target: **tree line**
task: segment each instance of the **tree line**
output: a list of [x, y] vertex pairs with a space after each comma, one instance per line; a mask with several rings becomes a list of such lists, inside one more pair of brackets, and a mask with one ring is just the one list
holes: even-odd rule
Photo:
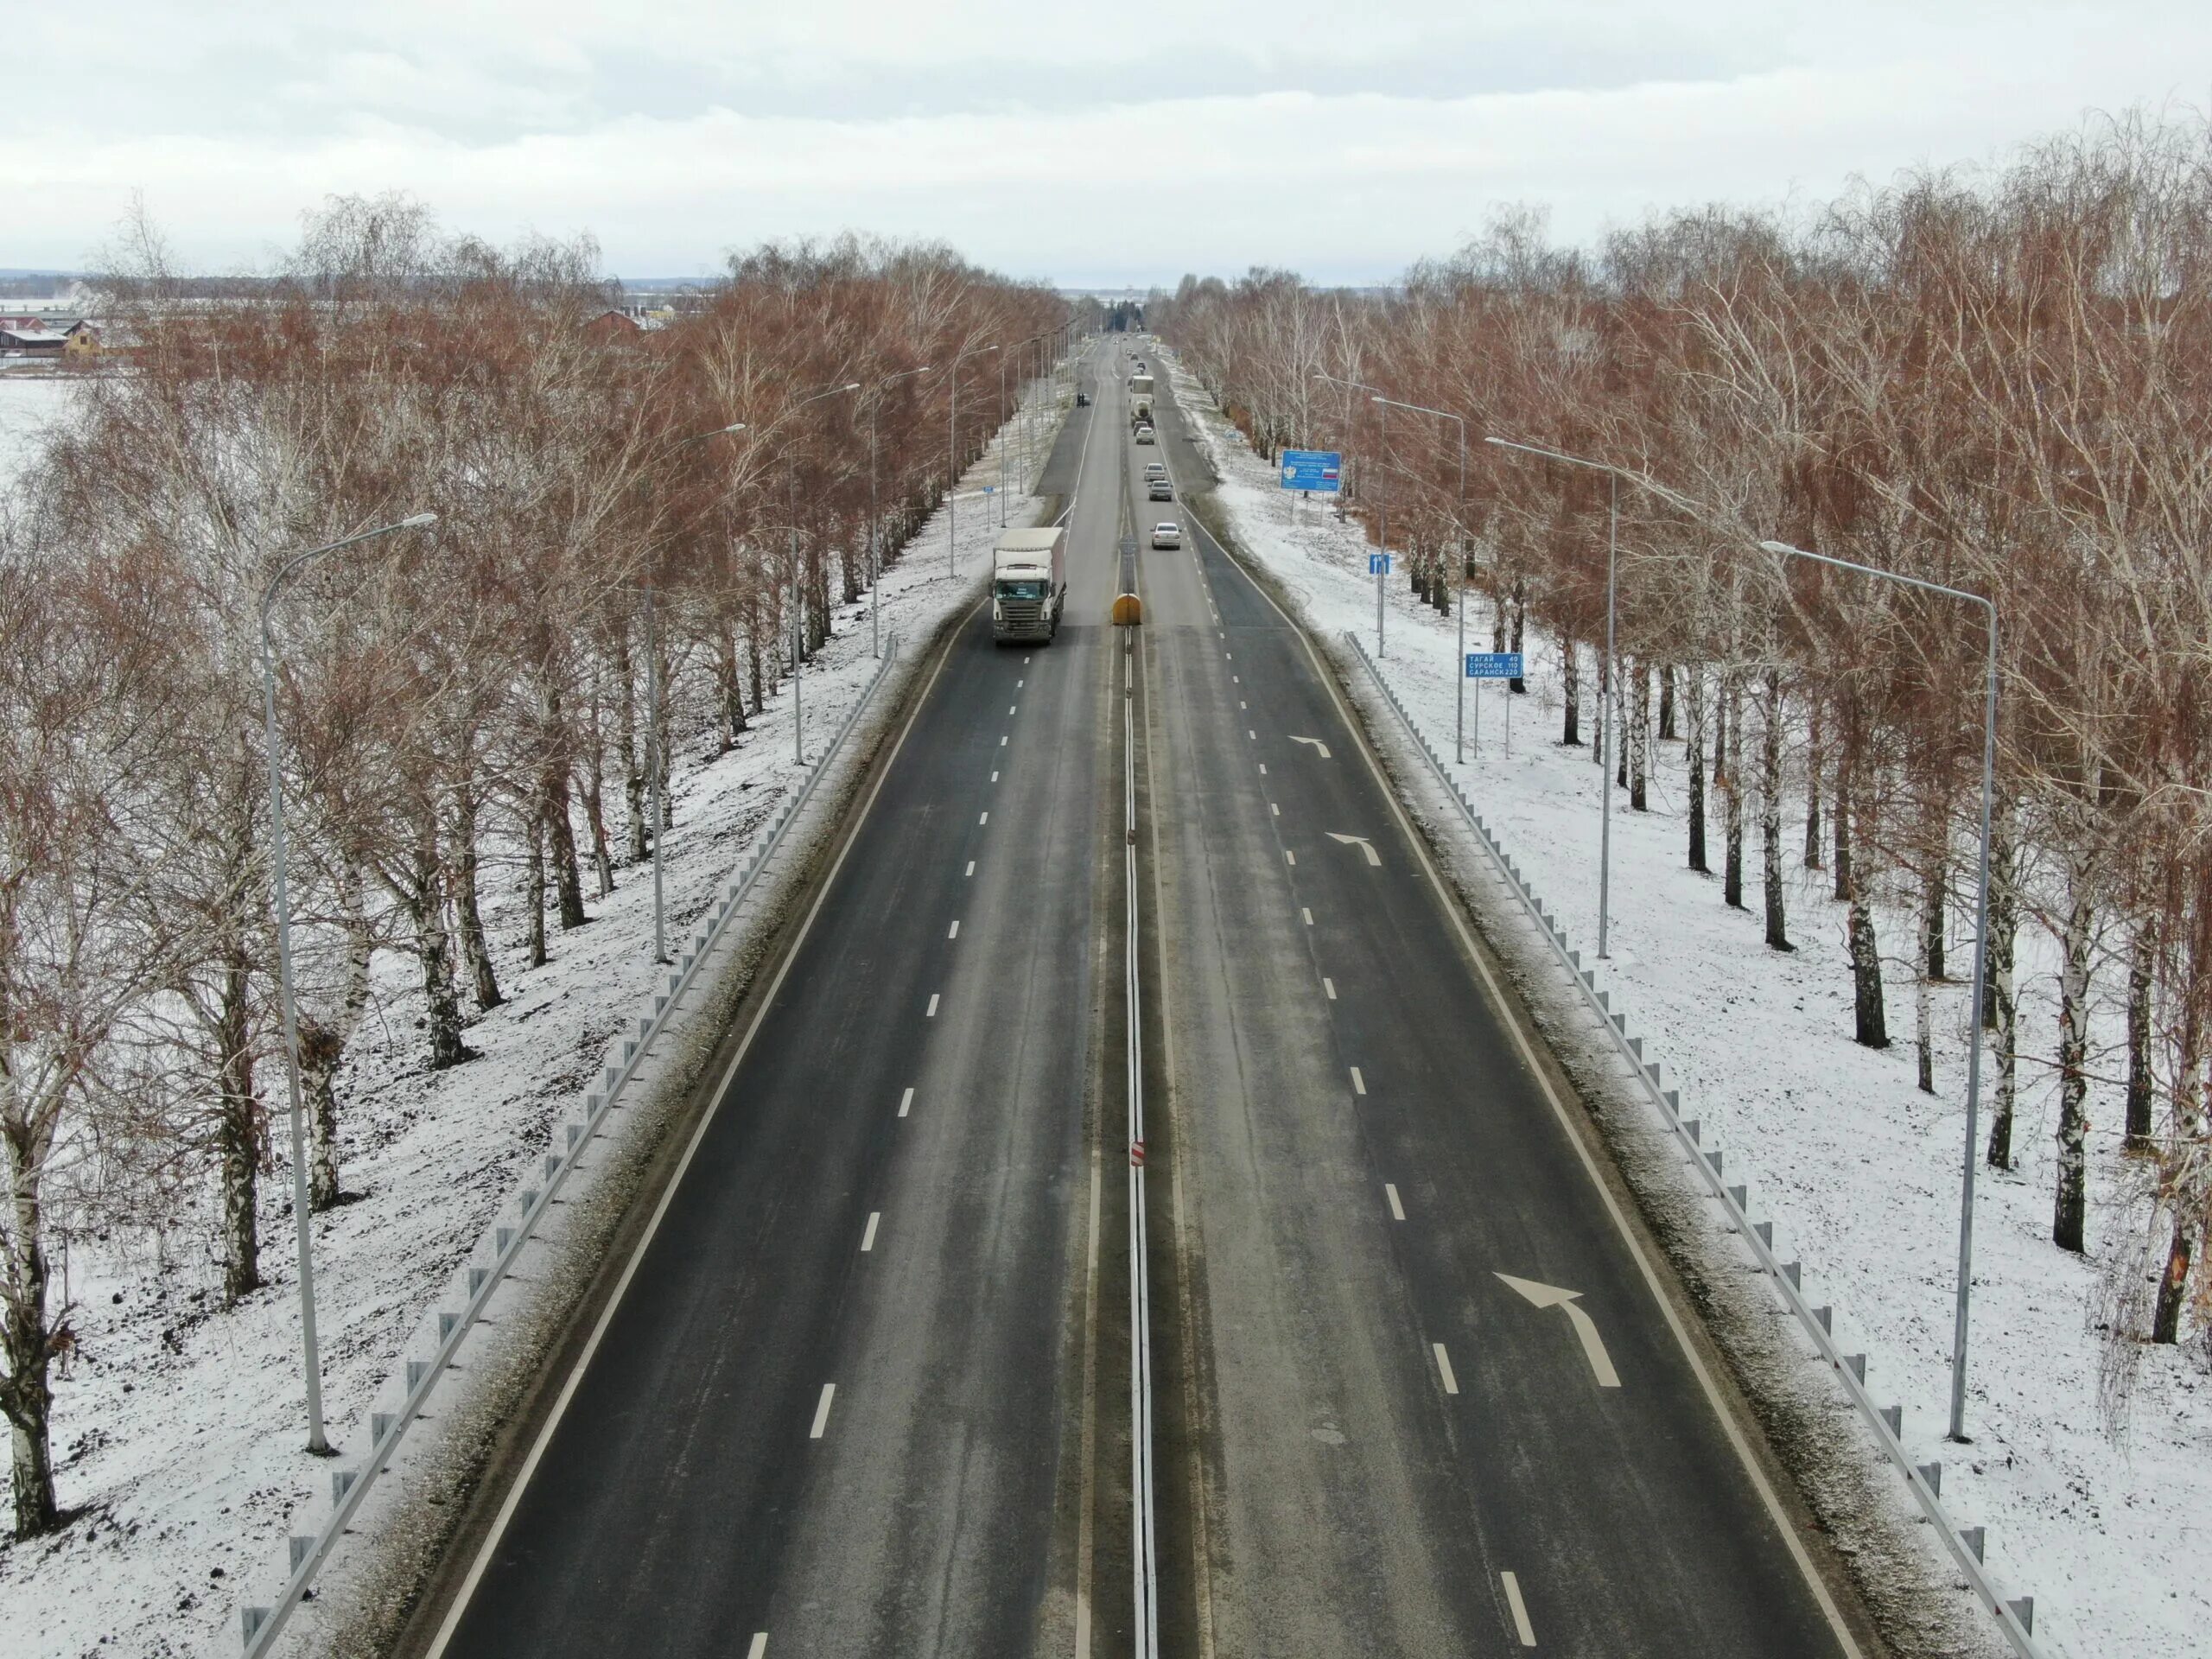
[[[1068, 310], [1050, 290], [977, 270], [944, 247], [844, 241], [746, 252], [659, 329], [603, 325], [616, 297], [589, 240], [502, 248], [444, 233], [410, 200], [342, 199], [309, 217], [299, 247], [275, 277], [237, 285], [178, 278], [156, 234], [136, 226], [102, 284], [134, 342], [122, 368], [89, 378], [0, 512], [0, 1129], [8, 1188], [0, 1224], [0, 1401], [12, 1432], [13, 1522], [18, 1537], [58, 1524], [48, 1416], [77, 1330], [54, 1267], [65, 1240], [159, 1236], [202, 1250], [226, 1306], [264, 1285], [263, 1230], [286, 1208], [262, 1187], [276, 1166], [270, 1107], [284, 1103], [259, 662], [263, 589], [288, 555], [427, 510], [438, 522], [305, 567], [272, 611], [314, 1208], [343, 1200], [344, 1066], [371, 1010], [377, 957], [407, 962], [427, 1069], [467, 1061], [470, 1020], [505, 1000], [504, 977], [545, 962], [671, 820], [652, 821], [644, 595], [652, 591], [662, 728], [696, 750], [726, 752], [830, 636], [833, 607], [855, 602], [1002, 423], [1021, 384], [1058, 356]], [[520, 887], [521, 938], [493, 938], [481, 913], [487, 887]]]
[[[1745, 907], [1745, 861], [1753, 857], [1766, 946], [1791, 950], [1789, 866], [1845, 904], [1858, 1042], [1891, 1044], [1885, 976], [1911, 981], [1919, 1086], [1936, 1089], [1931, 987], [1970, 973], [1981, 774], [1986, 626], [1979, 607], [1760, 550], [1769, 538], [1986, 597], [2000, 621], [1991, 944], [1979, 1034], [1991, 1058], [1986, 1162], [2013, 1166], [2023, 1067], [2041, 1067], [2055, 1086], [2052, 1242], [2074, 1253], [2089, 1249], [2089, 1158], [2108, 1154], [2125, 1201], [2106, 1260], [2108, 1387], [2121, 1390], [2141, 1345], [2212, 1328], [2212, 1155], [2205, 1105], [2212, 1046], [2212, 126], [2136, 114], [2038, 141], [1991, 170], [1926, 170], [1792, 214], [1716, 208], [1660, 213], [1585, 251], [1555, 245], [1539, 210], [1507, 208], [1457, 255], [1419, 264], [1384, 295], [1324, 290], [1264, 268], [1235, 283], [1187, 277], [1149, 315], [1255, 447], [1340, 446], [1370, 537], [1389, 536], [1415, 592], [1447, 612], [1463, 576], [1488, 600], [1500, 651], [1536, 629], [1557, 656], [1565, 690], [1560, 742], [1578, 746], [1603, 676], [1609, 515], [1619, 513], [1617, 777], [1643, 811], [1656, 742], [1684, 744], [1686, 863], [1718, 873], [1723, 902]], [[2056, 944], [2056, 1052], [2024, 1056], [2018, 1039], [2022, 929], [2042, 928]], [[1493, 435], [1608, 463], [1626, 480], [1486, 445]], [[1463, 416], [1469, 435], [1464, 495], [1452, 423], [1370, 401], [1376, 393]], [[2092, 1042], [2092, 1009], [2119, 1004], [2126, 1035], [2113, 1054]]]

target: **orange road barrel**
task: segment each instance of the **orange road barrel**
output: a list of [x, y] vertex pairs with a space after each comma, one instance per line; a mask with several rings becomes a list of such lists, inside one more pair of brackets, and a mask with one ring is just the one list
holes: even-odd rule
[[1135, 593], [1123, 593], [1114, 601], [1110, 620], [1115, 626], [1134, 626], [1141, 624], [1141, 601]]

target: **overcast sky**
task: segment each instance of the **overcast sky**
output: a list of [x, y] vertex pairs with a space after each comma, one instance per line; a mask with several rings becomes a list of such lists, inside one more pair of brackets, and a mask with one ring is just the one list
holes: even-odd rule
[[89, 15], [41, 10], [35, 53], [9, 67], [0, 103], [0, 266], [79, 268], [109, 241], [135, 190], [192, 269], [266, 268], [325, 194], [405, 190], [429, 202], [444, 226], [504, 241], [524, 231], [595, 233], [614, 275], [707, 275], [733, 246], [849, 228], [948, 240], [982, 264], [1071, 285], [1139, 283], [1274, 264], [1332, 282], [1387, 282], [1419, 256], [1451, 252], [1501, 200], [1547, 203], [1557, 236], [1579, 242], [1671, 203], [1809, 201], [1920, 163], [1985, 161], [2095, 110], [2212, 104], [2212, 3], [1745, 3], [1742, 0], [1485, 4], [1480, 0], [1206, 0], [1139, 6], [1027, 0], [672, 0], [616, 7], [576, 0], [391, 0], [340, 7], [322, 0], [110, 0]]

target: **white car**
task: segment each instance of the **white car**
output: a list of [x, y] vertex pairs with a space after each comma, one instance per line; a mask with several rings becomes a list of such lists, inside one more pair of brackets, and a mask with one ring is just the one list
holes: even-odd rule
[[1149, 424], [1137, 426], [1135, 434], [1135, 442], [1139, 445], [1153, 445], [1155, 442], [1154, 429]]
[[1145, 463], [1144, 478], [1148, 482], [1166, 477], [1166, 467], [1163, 461], [1154, 461]]
[[1179, 525], [1173, 521], [1165, 521], [1156, 524], [1152, 533], [1151, 546], [1156, 550], [1177, 550], [1182, 545]]

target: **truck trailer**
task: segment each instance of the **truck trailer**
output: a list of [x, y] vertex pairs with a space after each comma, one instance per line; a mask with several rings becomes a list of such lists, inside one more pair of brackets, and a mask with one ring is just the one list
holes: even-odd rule
[[1065, 595], [1065, 528], [1011, 529], [1001, 534], [995, 549], [992, 608], [995, 641], [1046, 643], [1056, 634]]

